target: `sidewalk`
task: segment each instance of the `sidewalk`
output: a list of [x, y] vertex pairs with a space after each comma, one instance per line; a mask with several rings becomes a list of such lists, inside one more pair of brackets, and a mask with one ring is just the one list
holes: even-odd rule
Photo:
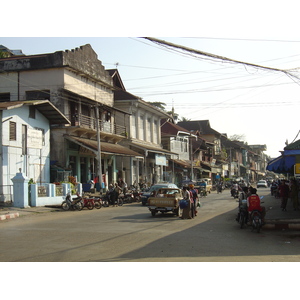
[[263, 200], [264, 203], [262, 204], [266, 209], [265, 226], [264, 224], [263, 229], [278, 229], [280, 230], [285, 229], [296, 230], [300, 230], [300, 210], [294, 210], [292, 204], [291, 199], [288, 199], [287, 208], [286, 206], [287, 211], [282, 211], [281, 207], [281, 200], [274, 197], [270, 195], [265, 196]]
[[0, 221], [10, 219], [16, 218], [28, 215], [36, 214], [53, 212], [54, 211], [60, 210], [62, 209], [58, 206], [47, 207], [45, 206], [35, 207], [19, 208], [6, 205], [4, 206], [0, 206]]

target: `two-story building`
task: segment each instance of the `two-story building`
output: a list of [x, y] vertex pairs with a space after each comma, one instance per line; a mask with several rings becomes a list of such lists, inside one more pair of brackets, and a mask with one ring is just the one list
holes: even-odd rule
[[171, 118], [168, 114], [131, 93], [127, 92], [117, 69], [108, 70], [113, 80], [114, 86], [114, 104], [116, 108], [127, 113], [125, 118], [118, 117], [116, 120], [117, 124], [122, 125], [126, 128], [126, 139], [120, 140], [120, 144], [127, 148], [139, 153], [140, 157], [133, 157], [129, 158], [123, 157], [118, 157], [118, 165], [122, 167], [119, 176], [125, 178], [130, 183], [134, 185], [141, 183], [149, 185], [159, 182], [172, 180], [170, 177], [166, 178], [166, 169], [168, 160], [172, 154], [177, 154], [163, 148], [161, 142], [161, 119]]
[[[117, 180], [116, 156], [139, 157], [139, 153], [121, 146], [119, 142], [126, 138], [127, 124], [116, 123], [116, 114], [121, 119], [125, 119], [128, 113], [114, 107], [114, 89], [112, 77], [105, 69], [90, 45], [85, 45], [75, 49], [46, 54], [25, 56], [20, 55], [0, 59], [0, 99], [5, 99], [9, 101], [40, 100], [47, 99], [66, 116], [71, 123], [67, 125], [59, 125], [51, 127], [51, 166], [68, 171], [81, 182], [86, 182], [98, 176], [100, 182], [110, 183]], [[51, 178], [52, 182], [58, 178]]]

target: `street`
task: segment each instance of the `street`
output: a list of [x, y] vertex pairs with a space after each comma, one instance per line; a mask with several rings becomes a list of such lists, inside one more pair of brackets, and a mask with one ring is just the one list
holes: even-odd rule
[[[0, 261], [5, 262], [257, 262], [288, 261], [293, 262], [300, 261], [300, 234], [296, 232], [269, 230], [262, 229], [261, 233], [252, 232], [250, 227], [241, 230], [235, 220], [237, 209], [237, 201], [230, 196], [228, 189], [221, 194], [213, 192], [206, 197], [201, 199], [202, 206], [199, 210], [198, 216], [191, 220], [183, 220], [170, 214], [160, 214], [152, 217], [147, 207], [138, 203], [126, 204], [121, 207], [103, 207], [99, 210], [65, 211], [58, 209], [52, 212], [28, 216], [6, 221], [0, 222]], [[269, 190], [259, 190], [259, 194], [268, 197], [269, 193]]]

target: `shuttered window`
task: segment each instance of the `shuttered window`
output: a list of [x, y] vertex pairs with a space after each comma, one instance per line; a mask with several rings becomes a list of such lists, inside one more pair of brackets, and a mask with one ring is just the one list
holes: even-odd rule
[[16, 141], [16, 122], [14, 122], [10, 121], [9, 132], [9, 139], [12, 141]]

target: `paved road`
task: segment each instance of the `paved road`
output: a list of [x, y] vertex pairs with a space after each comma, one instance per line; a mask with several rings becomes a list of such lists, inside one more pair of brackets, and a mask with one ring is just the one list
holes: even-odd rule
[[[67, 212], [62, 211], [37, 214], [3, 222], [0, 223], [0, 261], [54, 262], [77, 261], [109, 262], [152, 261], [208, 261], [300, 261], [300, 232], [268, 231], [263, 229], [261, 233], [252, 232], [250, 228], [240, 229], [235, 220], [237, 209], [237, 202], [230, 197], [229, 191], [222, 194], [211, 194], [205, 198], [201, 199], [203, 205], [198, 216], [192, 220], [182, 220], [175, 216], [158, 214], [156, 217], [152, 217], [147, 207], [136, 204], [130, 204], [115, 208], [103, 208], [96, 210], [71, 211]], [[269, 191], [260, 191], [267, 195]]]

